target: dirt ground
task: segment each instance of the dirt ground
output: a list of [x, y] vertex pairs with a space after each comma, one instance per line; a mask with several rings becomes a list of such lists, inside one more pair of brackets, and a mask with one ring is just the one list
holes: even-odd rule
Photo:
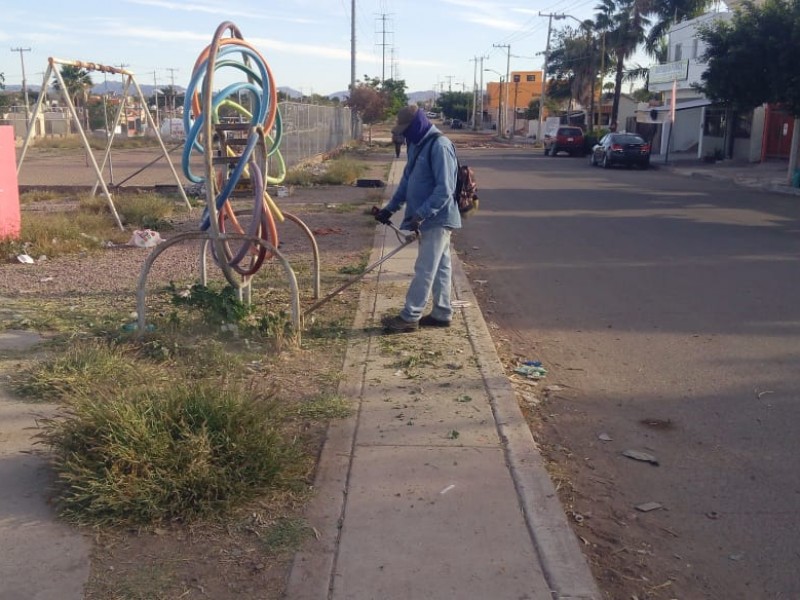
[[[302, 514], [307, 490], [261, 498], [222, 522], [117, 530], [83, 530], [93, 542], [91, 573], [85, 594], [87, 599], [106, 600], [197, 598], [232, 599], [280, 599], [295, 546], [315, 533], [306, 526]], [[96, 253], [38, 260], [33, 265], [10, 261], [0, 264], [1, 327], [10, 328], [38, 327], [60, 316], [78, 330], [92, 325], [93, 314], [111, 313], [121, 326], [135, 318], [137, 280], [150, 250], [119, 244]], [[375, 225], [367, 209], [383, 201], [383, 190], [348, 186], [293, 188], [289, 197], [278, 200], [282, 209], [300, 217], [315, 234], [323, 265], [323, 295], [361, 264], [370, 249]], [[296, 349], [288, 348], [254, 374], [282, 393], [312, 397], [335, 384], [346, 345], [346, 336], [339, 340], [309, 342]], [[31, 150], [23, 168], [23, 181], [30, 185], [53, 187], [91, 184], [78, 152]], [[199, 277], [200, 242], [189, 242], [169, 248], [155, 264], [148, 281], [148, 292], [172, 282], [196, 282]], [[311, 248], [299, 228], [286, 222], [280, 228], [280, 247], [297, 269], [303, 306], [311, 304]], [[319, 319], [350, 321], [357, 305], [358, 286], [354, 286], [320, 310]], [[388, 147], [375, 146], [358, 155], [369, 167], [362, 177], [385, 180], [393, 155]], [[74, 191], [52, 200], [24, 204], [21, 209], [31, 214], [42, 210], [66, 212], [75, 208]], [[172, 227], [162, 237], [198, 230], [201, 207], [172, 219]], [[318, 453], [325, 433], [319, 423], [308, 423], [311, 457]], [[126, 165], [123, 154], [115, 157], [118, 174], [137, 168], [147, 150], [136, 150], [134, 164]], [[32, 356], [5, 357], [0, 368], [7, 373]], [[272, 260], [258, 275], [263, 278], [282, 277], [280, 268]], [[152, 184], [163, 181], [159, 172], [141, 176]], [[221, 280], [218, 268], [208, 269], [212, 280]]]

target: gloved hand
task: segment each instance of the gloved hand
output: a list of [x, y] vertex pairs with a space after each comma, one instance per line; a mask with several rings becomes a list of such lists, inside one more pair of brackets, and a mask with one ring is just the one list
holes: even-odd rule
[[410, 220], [408, 229], [415, 233], [419, 233], [420, 226], [424, 220], [418, 217], [414, 217]]
[[379, 210], [375, 214], [375, 220], [385, 225], [387, 225], [391, 222], [392, 212], [384, 208]]

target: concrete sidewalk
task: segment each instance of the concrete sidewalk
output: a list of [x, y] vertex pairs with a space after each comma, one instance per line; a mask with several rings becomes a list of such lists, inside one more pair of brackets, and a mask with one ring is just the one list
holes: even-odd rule
[[[383, 336], [379, 322], [382, 314], [395, 314], [401, 308], [416, 256], [413, 246], [397, 254], [365, 279], [340, 393], [356, 401], [356, 411], [350, 419], [332, 426], [321, 457], [316, 482], [316, 496], [307, 514], [319, 537], [296, 556], [286, 595], [289, 600], [401, 600], [601, 598], [564, 513], [495, 351], [489, 332], [457, 258], [453, 288], [460, 303], [451, 328]], [[371, 262], [376, 261], [399, 244], [390, 228], [378, 227]], [[396, 183], [404, 163], [395, 161], [389, 180]]]

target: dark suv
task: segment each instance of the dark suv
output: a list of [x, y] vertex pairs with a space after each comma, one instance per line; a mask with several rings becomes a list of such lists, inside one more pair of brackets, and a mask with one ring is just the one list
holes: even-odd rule
[[554, 132], [544, 137], [544, 155], [554, 156], [561, 151], [568, 152], [571, 156], [584, 154], [584, 137], [583, 132], [579, 127], [571, 126], [561, 126]]

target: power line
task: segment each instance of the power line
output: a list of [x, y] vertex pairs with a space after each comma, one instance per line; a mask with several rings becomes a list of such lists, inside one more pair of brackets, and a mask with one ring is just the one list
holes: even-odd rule
[[25, 48], [19, 47], [17, 48], [11, 48], [11, 52], [19, 52], [20, 56], [22, 71], [22, 84], [25, 108], [26, 121], [30, 121], [30, 114], [28, 94], [27, 84], [25, 72], [24, 57], [23, 52], [31, 52], [31, 48]]
[[382, 42], [377, 45], [381, 46], [382, 62], [381, 82], [385, 82], [386, 58], [386, 49], [387, 45], [386, 39], [387, 33], [392, 34], [393, 32], [387, 30], [386, 26], [387, 18], [391, 15], [388, 13], [382, 13], [376, 18], [382, 22], [381, 30]]

